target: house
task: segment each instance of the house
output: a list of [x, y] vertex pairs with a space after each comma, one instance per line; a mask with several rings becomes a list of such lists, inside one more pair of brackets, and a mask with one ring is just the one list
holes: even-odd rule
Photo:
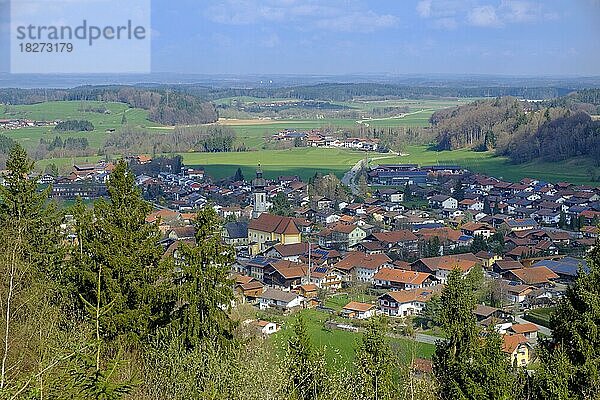
[[229, 222], [224, 225], [222, 232], [222, 239], [225, 244], [236, 246], [244, 246], [248, 245], [248, 224], [245, 222]]
[[331, 291], [335, 291], [341, 289], [342, 287], [343, 278], [342, 273], [334, 268], [325, 266], [313, 266], [308, 280], [319, 288]]
[[477, 304], [473, 312], [479, 322], [482, 322], [488, 320], [502, 321], [511, 319], [509, 314], [506, 313], [502, 310], [498, 308], [488, 306], [480, 304]]
[[471, 253], [462, 254], [425, 258], [420, 259], [411, 264], [411, 269], [415, 271], [424, 272], [433, 275], [436, 279], [442, 283], [446, 282], [449, 275], [456, 268], [466, 275], [471, 269], [477, 265], [481, 265], [481, 261], [476, 256]]
[[359, 319], [368, 319], [376, 314], [376, 306], [373, 304], [351, 301], [343, 307], [341, 311], [341, 315], [348, 318]]
[[527, 268], [515, 269], [508, 271], [505, 276], [508, 280], [519, 282], [523, 284], [538, 287], [542, 287], [553, 284], [550, 282], [559, 278], [559, 276], [545, 266], [539, 266], [535, 267], [531, 267]]
[[504, 300], [511, 304], [519, 304], [524, 302], [527, 298], [527, 297], [533, 290], [531, 286], [502, 280], [500, 284], [500, 289]]
[[538, 326], [532, 323], [524, 323], [522, 324], [514, 324], [509, 328], [509, 332], [516, 334], [520, 334], [524, 335], [526, 339], [531, 340], [537, 340], [537, 333], [539, 329]]
[[381, 268], [373, 277], [373, 284], [376, 288], [380, 288], [394, 290], [403, 290], [419, 288], [432, 285], [434, 281], [431, 275], [427, 273], [391, 268]]
[[279, 289], [268, 288], [258, 297], [260, 310], [271, 308], [278, 308], [286, 310], [302, 306], [305, 299], [300, 295], [296, 293], [283, 291]]
[[242, 298], [242, 301], [252, 301], [261, 295], [265, 286], [258, 280], [250, 276], [236, 274], [234, 277], [235, 282], [234, 289], [237, 294]]
[[441, 290], [441, 285], [433, 287], [389, 292], [379, 297], [378, 302], [379, 308], [382, 313], [389, 316], [400, 317], [404, 317], [421, 313], [427, 303], [435, 293], [439, 293]]
[[520, 262], [515, 260], [511, 260], [505, 259], [507, 260], [499, 260], [495, 262], [492, 266], [492, 271], [494, 272], [502, 275], [511, 270], [520, 269], [524, 268], [523, 264]]
[[308, 266], [302, 263], [298, 263], [285, 260], [278, 260], [271, 262], [265, 267], [263, 280], [265, 284], [282, 289], [282, 290], [289, 291], [301, 285], [306, 281]]
[[475, 235], [479, 235], [487, 239], [491, 237], [496, 231], [493, 227], [485, 223], [467, 222], [461, 226], [461, 232], [466, 235], [474, 237]]
[[430, 198], [428, 202], [432, 208], [441, 209], [456, 210], [458, 207], [458, 201], [450, 196], [444, 195], [435, 195]]
[[350, 252], [341, 260], [335, 264], [335, 268], [340, 271], [345, 281], [356, 280], [360, 282], [365, 282], [372, 283], [374, 274], [385, 266], [391, 266], [392, 261], [386, 254], [368, 254], [360, 252]]
[[331, 227], [325, 228], [318, 234], [319, 240], [319, 245], [322, 247], [340, 250], [343, 251], [347, 250], [361, 241], [367, 236], [366, 232], [360, 227], [354, 224], [338, 223]]
[[301, 242], [301, 232], [293, 218], [274, 215], [266, 213], [262, 213], [256, 218], [249, 221], [248, 228], [248, 240], [250, 244], [258, 245], [252, 249], [251, 253], [255, 254], [258, 252], [263, 251], [266, 243], [279, 244], [292, 244]]
[[298, 291], [304, 298], [308, 299], [312, 299], [317, 297], [318, 295], [318, 287], [317, 285], [313, 283], [308, 283], [310, 284], [305, 284], [298, 287]]
[[512, 365], [516, 367], [524, 367], [528, 365], [532, 359], [532, 348], [527, 339], [523, 334], [516, 334], [512, 335], [503, 335], [502, 350], [509, 358]]
[[537, 222], [534, 219], [529, 218], [525, 219], [508, 219], [503, 223], [504, 227], [513, 232], [523, 231], [536, 229], [539, 227]]
[[264, 337], [270, 335], [279, 331], [281, 326], [275, 323], [263, 320], [257, 320], [255, 321], [250, 321], [250, 324], [255, 327], [260, 334]]
[[[270, 257], [276, 258], [280, 258], [285, 260], [297, 262], [300, 261], [300, 258], [308, 255], [309, 251], [309, 245], [305, 242], [300, 243], [288, 244], [278, 244], [274, 246], [265, 252], [265, 256]], [[311, 252], [313, 252], [318, 248], [314, 245], [311, 245]]]

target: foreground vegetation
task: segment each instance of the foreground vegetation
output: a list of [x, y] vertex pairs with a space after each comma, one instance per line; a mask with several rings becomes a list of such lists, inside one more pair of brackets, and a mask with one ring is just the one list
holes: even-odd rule
[[[21, 146], [14, 146], [7, 162], [6, 185], [0, 188], [0, 392], [3, 398], [182, 399], [511, 399], [596, 399], [600, 394], [600, 380], [597, 372], [600, 365], [600, 247], [596, 247], [589, 259], [590, 274], [580, 276], [559, 303], [548, 323], [554, 335], [539, 346], [539, 367], [532, 376], [511, 365], [502, 351], [498, 333], [479, 328], [472, 312], [478, 286], [477, 275], [452, 272], [443, 291], [435, 314], [447, 340], [438, 342], [433, 357], [433, 375], [422, 379], [414, 378], [409, 363], [413, 357], [432, 351], [425, 347], [402, 350], [402, 342], [387, 337], [388, 325], [384, 319], [372, 318], [361, 335], [330, 334], [322, 330], [321, 317], [308, 309], [288, 319], [278, 339], [284, 351], [276, 352], [271, 341], [263, 341], [244, 326], [229, 305], [235, 300], [229, 275], [234, 250], [220, 242], [220, 223], [212, 207], [199, 210], [196, 225], [198, 246], [180, 245], [176, 258], [163, 255], [158, 226], [144, 221], [152, 206], [143, 200], [125, 163], [119, 161], [108, 183], [109, 199], [98, 200], [89, 208], [79, 201], [69, 211], [74, 220], [65, 220], [34, 180], [27, 178], [34, 166]], [[329, 355], [323, 345], [340, 348]]]

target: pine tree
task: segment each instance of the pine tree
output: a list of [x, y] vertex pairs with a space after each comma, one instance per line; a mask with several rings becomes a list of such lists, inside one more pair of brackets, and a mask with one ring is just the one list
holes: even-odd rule
[[283, 192], [279, 192], [272, 200], [272, 205], [270, 209], [270, 213], [277, 215], [285, 216], [289, 216], [293, 215], [293, 210], [291, 205], [287, 197]]
[[102, 269], [102, 280], [104, 284], [101, 303], [115, 302], [110, 312], [102, 317], [103, 334], [110, 338], [125, 334], [135, 340], [143, 339], [156, 324], [165, 317], [162, 313], [166, 312], [160, 290], [164, 287], [157, 283], [165, 274], [160, 259], [162, 251], [158, 243], [160, 235], [156, 225], [146, 223], [145, 219], [153, 207], [143, 199], [140, 192], [134, 185], [134, 176], [128, 169], [124, 161], [120, 161], [110, 176], [108, 186], [110, 202], [103, 199], [96, 201], [91, 216], [84, 210], [78, 210], [75, 229], [78, 233], [79, 247], [73, 250], [73, 264], [72, 273], [77, 293], [81, 294], [86, 301], [93, 302], [96, 290], [98, 269]]
[[239, 182], [244, 181], [244, 176], [242, 171], [241, 168], [238, 167], [234, 176], [233, 179], [234, 182]]
[[509, 362], [501, 350], [500, 337], [492, 330], [486, 331], [484, 336], [478, 327], [473, 312], [475, 301], [471, 279], [465, 279], [459, 270], [453, 270], [449, 276], [447, 284], [443, 290], [438, 318], [444, 330], [446, 339], [438, 341], [433, 359], [435, 376], [439, 386], [438, 390], [441, 399], [513, 399], [517, 390], [516, 382]]
[[480, 251], [488, 251], [488, 245], [486, 241], [482, 235], [474, 235], [472, 244], [471, 245], [470, 250], [472, 253], [476, 253]]
[[313, 347], [310, 342], [310, 339], [303, 316], [300, 314], [294, 324], [292, 337], [287, 340], [286, 364], [287, 362], [286, 370], [288, 382], [288, 386], [287, 390], [289, 398], [301, 400], [316, 400], [325, 389], [323, 384], [325, 376], [324, 359]]
[[200, 345], [202, 341], [207, 340], [214, 345], [225, 346], [229, 345], [233, 339], [233, 333], [234, 325], [227, 312], [227, 308], [233, 299], [232, 283], [229, 278], [230, 267], [234, 260], [234, 252], [231, 247], [222, 244], [220, 234], [220, 225], [217, 214], [210, 205], [199, 210], [196, 222], [197, 234], [197, 246], [181, 245], [178, 250], [176, 281], [178, 283], [177, 298], [181, 306], [176, 309], [173, 314], [173, 326], [177, 328], [177, 334], [186, 348], [191, 349]]
[[[551, 315], [550, 324], [552, 331], [552, 339], [542, 343], [545, 351], [540, 354], [543, 367], [542, 372], [538, 378], [538, 384], [541, 393], [547, 394], [547, 398], [591, 399], [600, 397], [600, 249], [597, 242], [588, 262], [589, 274], [580, 268], [578, 276], [574, 284], [567, 288], [565, 295], [559, 302], [555, 312]], [[555, 371], [562, 371], [563, 375], [555, 375]], [[564, 375], [564, 371], [568, 371], [568, 375]]]
[[357, 377], [357, 396], [362, 399], [391, 399], [395, 397], [396, 390], [393, 379], [393, 371], [395, 363], [393, 359], [391, 350], [385, 338], [385, 333], [386, 329], [385, 322], [377, 318], [372, 318], [367, 325], [366, 330], [356, 351], [355, 365]]

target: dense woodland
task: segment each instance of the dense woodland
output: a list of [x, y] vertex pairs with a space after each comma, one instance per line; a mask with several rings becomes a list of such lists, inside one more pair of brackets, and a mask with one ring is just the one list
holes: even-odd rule
[[9, 104], [33, 104], [48, 101], [62, 101], [66, 100], [77, 101], [89, 100], [98, 101], [112, 101], [125, 103], [130, 106], [149, 110], [149, 118], [155, 122], [169, 125], [182, 124], [199, 124], [215, 122], [219, 117], [213, 104], [202, 100], [196, 97], [168, 90], [143, 89], [126, 86], [85, 86], [71, 89], [0, 89], [0, 103]]
[[147, 130], [135, 128], [127, 126], [122, 128], [116, 133], [108, 137], [101, 151], [104, 154], [137, 154], [141, 153], [152, 154], [183, 152], [222, 152], [244, 150], [235, 146], [236, 133], [230, 128], [225, 126], [213, 125], [201, 127], [177, 127], [173, 130], [158, 134]]
[[590, 253], [590, 274], [582, 274], [568, 290], [551, 319], [552, 337], [542, 341], [539, 367], [532, 376], [511, 365], [503, 353], [498, 333], [478, 327], [472, 312], [483, 273], [477, 269], [465, 276], [458, 271], [452, 272], [434, 310], [428, 310], [445, 332], [447, 340], [438, 342], [433, 361], [433, 377], [417, 379], [386, 339], [386, 319], [376, 318], [369, 322], [355, 346], [355, 361], [348, 369], [325, 357], [321, 349], [313, 346], [303, 318], [297, 316], [292, 334], [283, 340], [281, 353], [273, 342], [263, 340], [239, 323], [253, 313], [244, 306], [230, 307], [234, 295], [229, 275], [234, 250], [220, 243], [220, 222], [211, 206], [198, 211], [196, 246], [180, 245], [176, 258], [164, 254], [157, 225], [144, 222], [152, 206], [143, 200], [125, 163], [119, 161], [108, 184], [110, 198], [96, 201], [90, 208], [78, 201], [69, 211], [73, 218], [67, 220], [48, 199], [48, 189], [39, 193], [37, 183], [27, 177], [33, 166], [22, 147], [14, 146], [7, 163], [6, 185], [0, 187], [0, 383], [0, 395], [8, 399], [303, 399], [526, 399], [575, 400], [596, 399], [600, 394], [600, 336], [600, 247]]
[[[558, 106], [557, 101], [547, 102], [528, 102], [509, 97], [490, 100], [481, 100], [463, 106], [438, 111], [431, 118], [433, 129], [437, 136], [438, 147], [441, 151], [467, 147], [472, 148], [477, 151], [495, 150], [497, 154], [508, 156], [515, 164], [540, 159], [546, 161], [557, 161], [579, 156], [591, 157], [596, 163], [600, 163], [600, 121], [593, 121], [588, 112], [595, 112], [595, 104], [576, 102], [570, 97], [559, 101], [565, 105]], [[584, 98], [592, 100], [593, 94], [600, 91], [588, 91]]]

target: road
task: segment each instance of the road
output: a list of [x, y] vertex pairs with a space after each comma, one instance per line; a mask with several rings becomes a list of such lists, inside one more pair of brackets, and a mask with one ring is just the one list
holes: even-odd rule
[[[366, 159], [361, 159], [347, 172], [344, 175], [341, 180], [342, 184], [347, 186], [350, 188], [353, 195], [358, 195], [359, 191], [356, 179], [357, 174], [364, 168], [367, 168], [368, 166]], [[374, 161], [388, 158], [392, 158], [403, 154], [392, 152], [392, 155], [382, 156], [378, 157], [370, 158], [369, 157], [370, 161]]]

